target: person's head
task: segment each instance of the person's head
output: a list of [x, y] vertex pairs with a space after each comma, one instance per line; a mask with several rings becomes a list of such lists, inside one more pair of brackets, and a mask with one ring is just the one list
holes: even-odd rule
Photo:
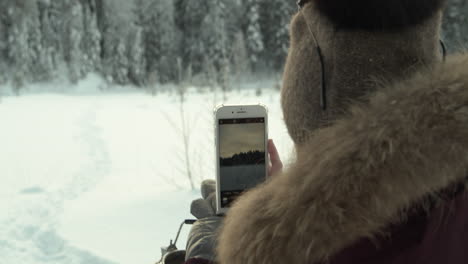
[[299, 146], [305, 142], [316, 129], [327, 125], [345, 114], [350, 103], [363, 98], [378, 87], [377, 81], [391, 81], [405, 78], [423, 66], [441, 61], [440, 31], [443, 8], [446, 0], [300, 0], [302, 8], [293, 18], [290, 29], [291, 41], [283, 79], [282, 102], [284, 118], [290, 134], [296, 145]]

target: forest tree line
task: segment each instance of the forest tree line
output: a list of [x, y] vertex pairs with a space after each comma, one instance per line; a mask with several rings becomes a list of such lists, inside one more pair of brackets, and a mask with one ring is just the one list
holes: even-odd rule
[[265, 152], [257, 150], [253, 151], [243, 152], [237, 153], [235, 154], [230, 157], [225, 157], [227, 158], [220, 157], [220, 165], [223, 166], [233, 166], [250, 165], [254, 165], [265, 164]]
[[[21, 88], [26, 83], [46, 81], [66, 76], [71, 82], [76, 82], [91, 72], [100, 73], [108, 82], [122, 85], [131, 84], [140, 86], [155, 83], [177, 82], [186, 75], [210, 74], [216, 76], [255, 71], [279, 71], [286, 55], [288, 43], [288, 22], [295, 9], [294, 1], [274, 0], [205, 0], [201, 1], [189, 0], [135, 0], [131, 1], [99, 0], [0, 0], [0, 51], [0, 83], [11, 81], [15, 87]], [[133, 4], [126, 13], [119, 9], [129, 3]]]
[[[141, 86], [180, 81], [188, 76], [201, 76], [201, 79], [222, 82], [223, 77], [248, 73], [281, 72], [287, 52], [288, 42], [288, 26], [291, 16], [296, 10], [295, 1], [274, 0], [0, 0], [0, 84], [10, 82], [18, 89], [28, 83], [41, 82], [64, 78], [76, 83], [90, 72], [100, 73], [109, 83], [124, 85], [130, 84]], [[452, 51], [468, 42], [467, 0], [449, 0], [450, 5], [446, 12], [443, 37]], [[130, 6], [123, 13], [122, 6]]]

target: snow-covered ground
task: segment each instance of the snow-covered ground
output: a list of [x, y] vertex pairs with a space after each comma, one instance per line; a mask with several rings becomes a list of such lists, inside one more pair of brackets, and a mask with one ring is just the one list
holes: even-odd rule
[[[91, 264], [120, 263], [124, 264], [153, 263], [160, 258], [160, 246], [167, 246], [170, 239], [174, 238], [179, 225], [185, 218], [190, 218], [189, 207], [191, 200], [199, 197], [199, 190], [192, 191], [186, 175], [182, 141], [180, 104], [175, 94], [164, 93], [153, 96], [136, 92], [63, 94], [45, 93], [2, 97], [0, 103], [0, 255], [0, 264], [84, 263]], [[189, 92], [184, 105], [185, 117], [190, 136], [191, 169], [197, 184], [203, 179], [214, 178], [214, 143], [212, 110], [222, 96], [209, 93], [199, 93], [194, 90]], [[274, 139], [284, 159], [291, 157], [292, 145], [283, 123], [278, 91], [265, 90], [261, 96], [256, 96], [254, 91], [233, 92], [228, 95], [228, 103], [262, 102], [269, 107], [270, 123], [270, 137]], [[181, 234], [178, 246], [184, 248], [189, 226]]]

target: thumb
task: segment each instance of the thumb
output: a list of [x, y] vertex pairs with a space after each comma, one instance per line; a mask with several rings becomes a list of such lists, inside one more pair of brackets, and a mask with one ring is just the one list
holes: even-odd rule
[[268, 150], [269, 156], [271, 163], [271, 167], [269, 172], [269, 176], [271, 176], [282, 170], [283, 166], [283, 164], [280, 157], [276, 147], [273, 141], [273, 140], [270, 139], [268, 142]]

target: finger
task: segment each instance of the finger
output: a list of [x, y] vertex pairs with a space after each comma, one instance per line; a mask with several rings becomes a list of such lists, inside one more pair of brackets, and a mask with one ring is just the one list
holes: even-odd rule
[[281, 172], [283, 168], [282, 162], [281, 164], [277, 164], [273, 166], [272, 165], [271, 173], [270, 171], [271, 176]]
[[270, 138], [267, 143], [267, 149], [269, 158], [268, 163], [267, 170], [269, 178], [271, 175], [272, 177], [272, 173], [271, 156], [270, 150], [271, 148], [272, 141]]
[[216, 181], [214, 180], [204, 180], [201, 185], [201, 193], [203, 198], [206, 199], [210, 194], [215, 193], [216, 189]]
[[211, 207], [212, 211], [212, 215], [215, 215], [217, 205], [216, 204], [217, 200], [216, 202], [216, 193], [211, 193], [206, 200], [207, 202]]
[[194, 216], [198, 219], [201, 219], [207, 217], [212, 216], [215, 214], [212, 206], [207, 200], [203, 199], [198, 199], [193, 201], [192, 200], [190, 212]]
[[283, 165], [276, 147], [273, 141], [273, 140], [270, 139], [268, 142], [268, 150], [270, 159], [272, 166], [272, 170], [273, 170], [284, 167], [283, 166]]
[[275, 175], [281, 172], [283, 168], [283, 165], [281, 164], [276, 164], [274, 165], [269, 167], [268, 170], [268, 176], [270, 177]]

